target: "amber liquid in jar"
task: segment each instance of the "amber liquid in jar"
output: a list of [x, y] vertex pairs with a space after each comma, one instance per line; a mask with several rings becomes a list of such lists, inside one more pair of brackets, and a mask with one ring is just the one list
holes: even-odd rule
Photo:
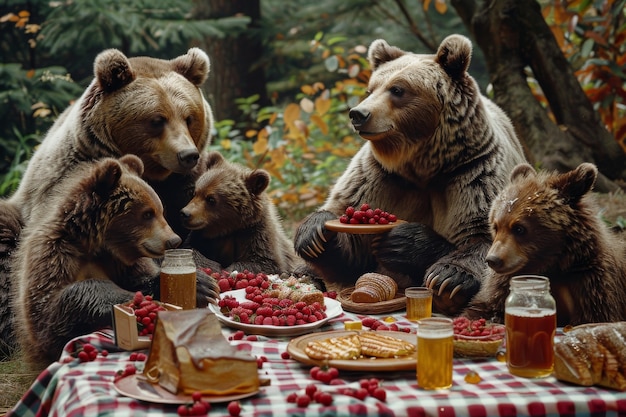
[[185, 310], [194, 309], [196, 306], [196, 267], [190, 250], [176, 249], [167, 251], [161, 268], [160, 277], [160, 287], [161, 301], [167, 303], [179, 306]]
[[554, 356], [553, 342], [556, 331], [556, 315], [554, 311], [543, 309], [532, 310], [520, 308], [509, 308], [505, 314], [507, 357], [507, 364], [510, 373], [522, 377], [537, 378], [549, 376], [553, 372]]

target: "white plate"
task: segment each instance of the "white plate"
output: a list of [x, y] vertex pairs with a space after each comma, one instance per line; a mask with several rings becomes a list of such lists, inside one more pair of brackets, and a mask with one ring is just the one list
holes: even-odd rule
[[[246, 324], [235, 321], [223, 314], [220, 310], [219, 306], [212, 304], [209, 305], [210, 310], [215, 313], [219, 320], [226, 325], [230, 327], [242, 330], [248, 334], [252, 334], [268, 336], [295, 336], [305, 334], [324, 325], [327, 321], [343, 314], [343, 310], [339, 302], [325, 296], [324, 301], [326, 308], [326, 318], [314, 322], [301, 325], [287, 326], [262, 325]], [[245, 289], [230, 291], [220, 294], [221, 298], [230, 295], [240, 302], [248, 300], [245, 297]]]
[[[150, 384], [142, 375], [135, 374], [121, 379], [114, 382], [114, 387], [117, 392], [124, 396], [153, 403], [170, 404], [181, 404], [193, 402], [192, 396], [184, 394], [174, 394], [164, 389], [158, 384]], [[249, 397], [257, 394], [260, 390], [248, 393], [228, 395], [203, 395], [202, 399], [207, 402], [211, 403], [228, 402]]]

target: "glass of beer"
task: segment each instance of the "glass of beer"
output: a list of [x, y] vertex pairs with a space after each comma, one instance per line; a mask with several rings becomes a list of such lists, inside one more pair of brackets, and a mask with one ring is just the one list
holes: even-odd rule
[[424, 319], [418, 321], [417, 338], [417, 382], [419, 387], [429, 390], [442, 389], [446, 389], [452, 387], [453, 363], [453, 323], [452, 319], [440, 317], [432, 317]]
[[536, 276], [519, 276], [511, 279], [510, 283], [511, 291], [505, 305], [506, 347], [507, 365], [510, 373], [517, 376], [533, 378], [539, 378], [548, 376], [553, 372], [554, 358], [554, 339], [556, 332], [556, 307], [554, 299], [551, 295], [549, 281], [546, 277]]
[[433, 293], [431, 289], [427, 287], [410, 287], [405, 289], [406, 305], [406, 316], [409, 321], [417, 321], [422, 319], [432, 317], [432, 297]]
[[193, 257], [193, 251], [189, 249], [171, 249], [165, 251], [165, 257], [161, 266], [160, 277], [160, 301], [179, 306], [185, 310], [194, 309], [196, 306], [196, 266]]

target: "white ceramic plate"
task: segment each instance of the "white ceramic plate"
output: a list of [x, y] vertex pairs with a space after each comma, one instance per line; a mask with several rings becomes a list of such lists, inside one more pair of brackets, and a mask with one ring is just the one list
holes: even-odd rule
[[[223, 314], [218, 306], [213, 304], [209, 305], [210, 310], [215, 313], [220, 321], [229, 327], [242, 330], [248, 334], [252, 334], [268, 336], [295, 336], [309, 333], [325, 324], [330, 319], [340, 316], [343, 312], [340, 302], [325, 296], [324, 301], [326, 308], [326, 318], [315, 322], [301, 325], [287, 326], [262, 325], [246, 324], [235, 321]], [[223, 292], [219, 297], [223, 298], [228, 295], [232, 296], [240, 302], [248, 300], [245, 297], [245, 289]]]
[[[181, 404], [193, 402], [191, 395], [179, 394], [174, 394], [161, 387], [159, 384], [155, 384], [149, 383], [141, 374], [134, 374], [115, 381], [114, 386], [115, 390], [120, 394], [124, 396], [153, 403], [170, 404]], [[210, 403], [227, 402], [249, 397], [257, 394], [259, 390], [250, 393], [231, 395], [217, 395], [211, 396], [207, 395], [203, 395], [202, 400]]]

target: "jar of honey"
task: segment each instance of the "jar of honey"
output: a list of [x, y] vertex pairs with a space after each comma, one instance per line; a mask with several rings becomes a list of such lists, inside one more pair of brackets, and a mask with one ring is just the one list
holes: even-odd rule
[[533, 378], [547, 377], [552, 374], [554, 365], [554, 340], [556, 332], [556, 303], [550, 292], [550, 283], [547, 277], [531, 275], [513, 277], [510, 282], [510, 293], [506, 300], [505, 306], [506, 346], [506, 361], [510, 373], [517, 376]]

